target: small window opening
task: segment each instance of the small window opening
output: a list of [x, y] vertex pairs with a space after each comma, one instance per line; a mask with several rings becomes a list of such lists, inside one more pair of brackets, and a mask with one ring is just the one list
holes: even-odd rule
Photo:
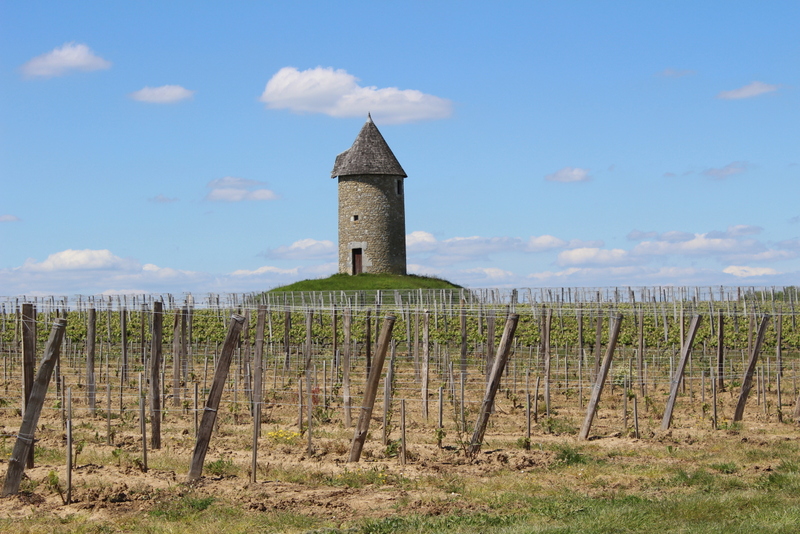
[[352, 220], [354, 221], [358, 221], [359, 219], [359, 215], [353, 215]]
[[396, 190], [398, 195], [402, 195], [402, 179], [398, 179], [396, 182]]

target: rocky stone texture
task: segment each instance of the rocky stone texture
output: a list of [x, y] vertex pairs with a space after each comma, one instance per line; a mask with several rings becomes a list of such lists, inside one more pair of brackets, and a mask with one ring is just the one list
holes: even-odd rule
[[339, 202], [338, 224], [339, 230], [339, 272], [353, 274], [353, 249], [362, 248], [362, 273], [381, 273], [406, 274], [405, 218], [404, 211], [404, 178], [396, 175], [371, 174], [339, 176], [338, 190]]

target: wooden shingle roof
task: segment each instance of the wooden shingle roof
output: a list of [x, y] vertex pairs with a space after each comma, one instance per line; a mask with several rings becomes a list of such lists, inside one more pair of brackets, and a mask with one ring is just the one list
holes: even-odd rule
[[387, 175], [408, 177], [381, 134], [369, 115], [367, 121], [363, 126], [351, 148], [337, 156], [335, 162], [331, 177], [354, 175]]

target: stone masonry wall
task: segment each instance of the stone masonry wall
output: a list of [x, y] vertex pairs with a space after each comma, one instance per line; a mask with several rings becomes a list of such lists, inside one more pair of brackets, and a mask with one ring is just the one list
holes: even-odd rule
[[[362, 248], [363, 273], [383, 273], [406, 274], [405, 218], [404, 211], [405, 186], [403, 177], [388, 175], [353, 175], [338, 177], [339, 212], [338, 217], [339, 239], [339, 272], [352, 274], [352, 249]], [[400, 195], [397, 191], [398, 180], [400, 181]]]

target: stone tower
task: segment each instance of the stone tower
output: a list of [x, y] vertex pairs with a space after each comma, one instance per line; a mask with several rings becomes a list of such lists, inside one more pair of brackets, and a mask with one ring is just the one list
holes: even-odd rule
[[369, 115], [367, 121], [363, 126], [351, 148], [337, 156], [331, 176], [338, 179], [339, 272], [348, 274], [379, 273], [406, 274], [405, 216], [404, 209], [404, 180], [407, 176]]

